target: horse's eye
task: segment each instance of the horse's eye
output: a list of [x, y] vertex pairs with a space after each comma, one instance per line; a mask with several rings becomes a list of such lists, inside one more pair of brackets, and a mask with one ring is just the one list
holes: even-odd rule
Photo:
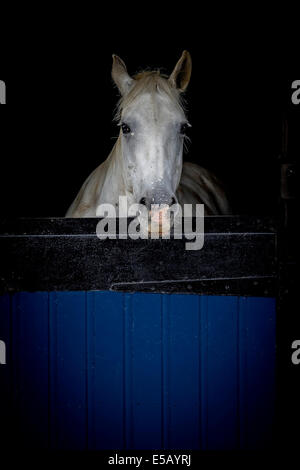
[[121, 127], [122, 127], [122, 130], [123, 134], [129, 134], [131, 131], [130, 127], [125, 123], [123, 123]]
[[180, 134], [185, 135], [187, 131], [190, 126], [187, 123], [183, 123], [180, 128]]

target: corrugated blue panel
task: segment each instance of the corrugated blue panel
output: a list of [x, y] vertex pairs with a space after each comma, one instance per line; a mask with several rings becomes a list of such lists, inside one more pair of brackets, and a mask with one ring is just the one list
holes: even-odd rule
[[109, 449], [113, 448], [120, 449], [124, 448], [124, 437], [125, 433], [124, 426], [124, 386], [125, 382], [124, 369], [124, 298], [122, 293], [100, 292], [88, 292], [87, 297], [87, 347], [88, 378], [87, 382], [88, 394], [88, 449]]
[[49, 306], [50, 314], [49, 333], [50, 397], [50, 413], [51, 447], [57, 449], [84, 449], [86, 445], [87, 434], [86, 423], [87, 404], [86, 387], [86, 348], [86, 292], [55, 292], [50, 294]]
[[13, 412], [14, 439], [19, 440], [19, 445], [29, 448], [48, 448], [48, 442], [48, 294], [43, 292], [35, 293], [19, 293], [12, 297], [12, 355], [11, 359], [13, 372]]
[[238, 340], [237, 332], [238, 328], [238, 297], [215, 297], [202, 297], [201, 302], [201, 351], [203, 372], [201, 380], [202, 388], [202, 449], [235, 449], [238, 445]]
[[276, 306], [275, 299], [261, 298], [240, 298], [240, 320], [239, 325], [240, 347], [239, 362], [240, 410], [240, 431], [241, 447], [247, 449], [261, 449], [270, 446], [274, 429], [275, 387], [276, 341], [276, 329], [275, 316]]
[[199, 314], [199, 298], [195, 296], [175, 295], [163, 297], [162, 321], [163, 350], [164, 424], [163, 428], [164, 436], [163, 447], [167, 449], [197, 449], [200, 445], [200, 423], [199, 394], [199, 361], [200, 357], [199, 338], [200, 329]]
[[125, 295], [125, 417], [126, 439], [126, 449], [154, 449], [161, 448], [162, 432], [162, 357], [161, 334], [161, 296], [156, 294], [148, 296], [139, 293]]
[[[109, 292], [56, 292], [31, 294], [25, 293], [0, 297], [0, 339], [5, 338], [8, 349], [8, 364], [1, 367], [1, 377], [13, 427], [16, 445], [65, 449], [233, 449], [264, 448], [271, 442], [275, 400], [275, 299], [178, 295], [128, 294]], [[0, 403], [0, 410], [3, 416], [4, 405]]]

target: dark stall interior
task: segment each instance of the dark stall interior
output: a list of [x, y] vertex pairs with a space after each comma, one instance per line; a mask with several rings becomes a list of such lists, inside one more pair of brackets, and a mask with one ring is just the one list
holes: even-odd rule
[[143, 44], [133, 46], [118, 40], [99, 49], [94, 45], [84, 48], [63, 46], [55, 53], [48, 48], [42, 56], [20, 45], [15, 60], [7, 60], [6, 75], [2, 77], [7, 83], [7, 99], [11, 106], [1, 120], [1, 211], [3, 215], [34, 217], [60, 217], [64, 215], [86, 177], [108, 156], [119, 130], [113, 119], [118, 93], [111, 79], [112, 52], [120, 55], [126, 63], [130, 74], [148, 68], [160, 68], [163, 73], [170, 74], [184, 49], [190, 50], [193, 62], [192, 78], [186, 93], [187, 115], [192, 127], [189, 132], [190, 142], [183, 159], [195, 162], [215, 172], [224, 183], [235, 214], [264, 215], [278, 215], [280, 190], [280, 156], [283, 152], [282, 135], [283, 120], [289, 118], [288, 158], [292, 161], [299, 150], [296, 126], [296, 109], [291, 103], [291, 80], [279, 76], [278, 71], [263, 66], [263, 60], [246, 55], [241, 58], [236, 51], [222, 57], [222, 52], [218, 55], [219, 62], [201, 50], [194, 42], [183, 42], [177, 47], [166, 42], [156, 47]]

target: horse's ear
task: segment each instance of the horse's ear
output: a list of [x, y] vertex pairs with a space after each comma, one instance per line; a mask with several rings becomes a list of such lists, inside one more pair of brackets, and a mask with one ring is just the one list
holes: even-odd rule
[[127, 71], [125, 63], [123, 62], [121, 58], [114, 54], [113, 53], [112, 76], [112, 77], [120, 92], [122, 96], [123, 95], [127, 94], [131, 87], [134, 80], [134, 79], [130, 77]]
[[191, 57], [189, 52], [185, 50], [182, 54], [173, 71], [169, 78], [169, 83], [176, 88], [181, 92], [185, 91], [189, 83], [191, 75], [192, 66], [192, 62]]

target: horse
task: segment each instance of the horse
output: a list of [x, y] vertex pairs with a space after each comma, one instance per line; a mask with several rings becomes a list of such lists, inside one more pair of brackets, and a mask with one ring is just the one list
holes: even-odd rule
[[191, 77], [192, 61], [188, 50], [183, 52], [170, 76], [162, 74], [159, 70], [143, 71], [133, 76], [129, 75], [125, 64], [119, 56], [113, 54], [112, 78], [121, 95], [117, 108], [116, 119], [120, 128], [119, 136], [108, 158], [93, 171], [84, 182], [79, 192], [66, 213], [66, 217], [78, 218], [85, 217], [97, 217], [97, 207], [101, 204], [112, 204], [117, 211], [119, 196], [126, 196], [129, 204], [143, 204], [149, 211], [154, 205], [189, 204], [204, 204], [205, 215], [230, 215], [230, 205], [221, 183], [212, 172], [193, 163], [183, 161], [183, 148], [187, 130], [190, 125], [185, 114], [183, 97]]

